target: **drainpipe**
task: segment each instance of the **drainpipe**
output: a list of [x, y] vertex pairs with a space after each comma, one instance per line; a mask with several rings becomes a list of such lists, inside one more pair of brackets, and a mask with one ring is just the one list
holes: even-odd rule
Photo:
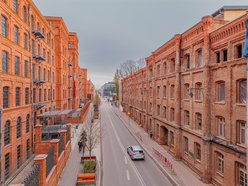
[[33, 148], [32, 149], [34, 153], [34, 146], [35, 148], [34, 142], [35, 144], [34, 139], [34, 108], [33, 91], [33, 69], [34, 71], [32, 63], [33, 55], [32, 50], [33, 52], [32, 43], [32, 25], [31, 14], [30, 10], [31, 12], [31, 7], [32, 7], [30, 3], [28, 6], [29, 28], [29, 44], [30, 48], [29, 46], [30, 52], [30, 92], [31, 108], [31, 116], [32, 132], [32, 144]]
[[1, 170], [2, 160], [2, 107], [0, 107], [0, 186], [3, 182], [2, 181], [2, 170], [1, 172], [2, 168]]

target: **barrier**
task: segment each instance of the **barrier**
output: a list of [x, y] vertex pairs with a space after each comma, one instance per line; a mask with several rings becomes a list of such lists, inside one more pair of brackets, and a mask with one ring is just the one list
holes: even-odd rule
[[157, 150], [153, 148], [153, 150], [154, 154], [158, 156], [161, 161], [162, 159], [162, 161], [169, 169], [173, 171], [173, 164], [168, 160], [170, 159], [168, 159], [161, 153]]

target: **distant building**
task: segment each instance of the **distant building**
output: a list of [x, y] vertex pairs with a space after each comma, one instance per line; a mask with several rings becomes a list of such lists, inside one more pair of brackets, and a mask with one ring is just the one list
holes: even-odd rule
[[108, 96], [108, 97], [112, 96], [116, 94], [115, 91], [115, 83], [113, 82], [110, 82], [106, 83], [102, 86], [101, 91], [102, 96]]

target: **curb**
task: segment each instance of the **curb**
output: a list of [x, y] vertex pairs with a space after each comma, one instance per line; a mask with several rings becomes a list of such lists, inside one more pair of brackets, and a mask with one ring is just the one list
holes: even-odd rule
[[143, 147], [145, 151], [148, 155], [158, 167], [162, 172], [169, 180], [174, 186], [180, 186], [180, 184], [169, 174], [171, 173], [168, 173], [158, 161], [158, 160], [155, 159], [143, 144], [140, 143], [142, 142], [140, 142], [138, 137], [135, 135], [133, 133], [129, 128], [129, 127], [126, 126], [126, 122], [115, 112], [114, 112], [118, 117], [123, 122], [125, 127], [127, 128], [130, 133], [136, 140], [139, 144], [139, 145]]

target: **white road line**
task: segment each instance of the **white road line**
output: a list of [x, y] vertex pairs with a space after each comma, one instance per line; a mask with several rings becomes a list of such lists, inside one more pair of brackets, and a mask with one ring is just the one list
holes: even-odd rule
[[[123, 152], [123, 153], [127, 155], [127, 153], [125, 149], [123, 144], [122, 144], [115, 128], [111, 118], [109, 114], [106, 110], [105, 106], [104, 105], [104, 109], [110, 121], [110, 123], [116, 138], [118, 143], [119, 143], [119, 145], [121, 148]], [[142, 176], [141, 176], [133, 162], [129, 159], [128, 160], [129, 162], [137, 176], [140, 181], [142, 186], [146, 186], [146, 185], [143, 179], [142, 180]]]
[[127, 164], [127, 159], [125, 155], [124, 159], [125, 157], [125, 164]]
[[126, 171], [127, 179], [129, 182], [130, 178], [129, 171], [127, 169]]

